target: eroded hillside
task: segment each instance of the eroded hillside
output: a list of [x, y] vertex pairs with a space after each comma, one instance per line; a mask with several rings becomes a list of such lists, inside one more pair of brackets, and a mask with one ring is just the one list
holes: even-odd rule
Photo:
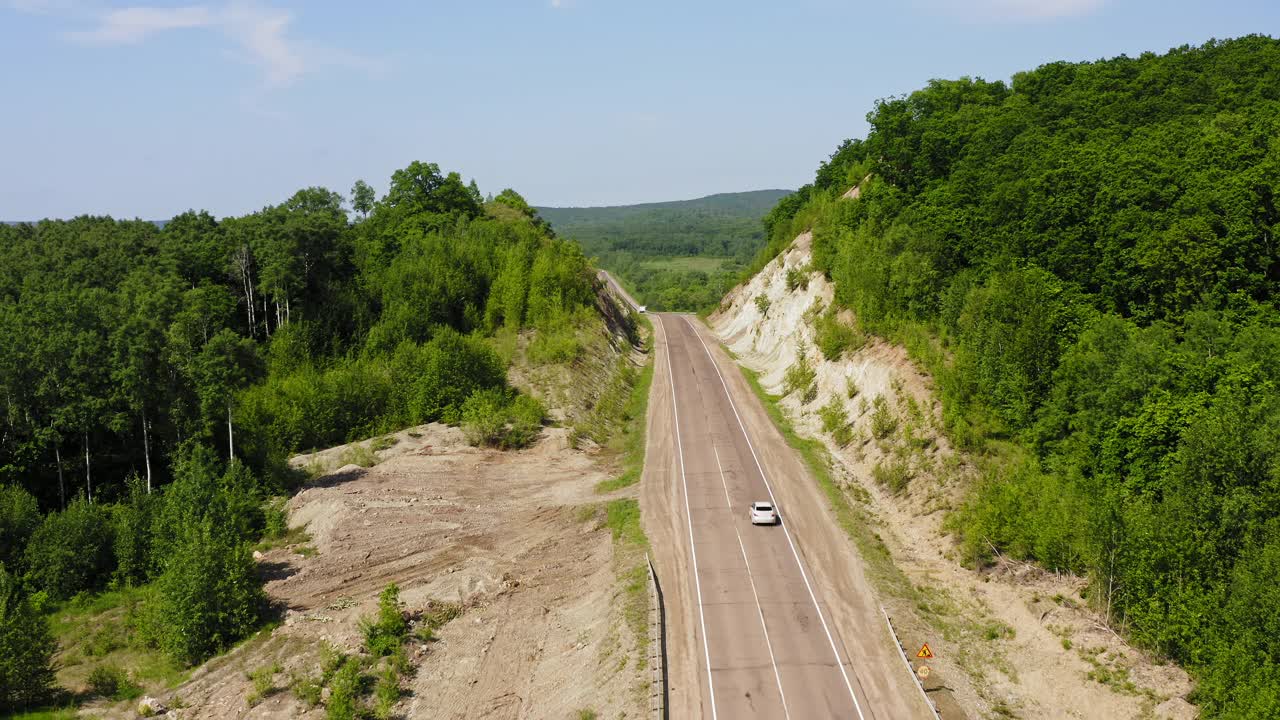
[[1185, 699], [1193, 684], [1179, 668], [1160, 663], [1124, 642], [1082, 598], [1085, 580], [1005, 558], [979, 573], [960, 564], [955, 540], [946, 530], [948, 514], [959, 506], [983, 459], [955, 449], [942, 431], [941, 410], [931, 379], [917, 368], [904, 348], [859, 334], [848, 311], [833, 311], [833, 288], [820, 272], [812, 272], [811, 237], [806, 232], [754, 277], [730, 293], [708, 324], [778, 404], [797, 433], [825, 445], [840, 498], [867, 527], [852, 530], [885, 604], [909, 647], [928, 642], [936, 654], [926, 686], [945, 713], [949, 705], [971, 716], [1079, 718], [1191, 718], [1197, 713]]

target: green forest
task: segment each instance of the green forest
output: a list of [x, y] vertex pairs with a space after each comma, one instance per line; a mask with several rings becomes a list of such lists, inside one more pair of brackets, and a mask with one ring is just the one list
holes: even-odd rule
[[[598, 260], [599, 265], [614, 274], [639, 300], [656, 310], [695, 311], [716, 305], [741, 277], [742, 270], [765, 244], [765, 233], [759, 220], [790, 190], [762, 190], [746, 192], [717, 194], [693, 200], [608, 207], [567, 208], [537, 208], [538, 213], [562, 235], [578, 241], [586, 254]], [[705, 262], [690, 261], [695, 257]]]
[[[947, 432], [959, 445], [982, 455], [984, 472], [967, 503], [950, 521], [972, 563], [992, 561], [992, 549], [1089, 577], [1089, 598], [1127, 637], [1160, 656], [1185, 664], [1199, 680], [1195, 698], [1207, 718], [1274, 718], [1280, 705], [1280, 630], [1274, 590], [1280, 567], [1280, 215], [1280, 41], [1253, 36], [1151, 54], [1081, 63], [1051, 63], [998, 83], [978, 79], [936, 80], [914, 93], [877, 102], [866, 139], [845, 142], [820, 169], [814, 182], [780, 202], [766, 218], [770, 246], [755, 262], [762, 264], [805, 228], [814, 228], [814, 263], [834, 281], [839, 302], [853, 310], [864, 329], [904, 344], [938, 381]], [[860, 200], [838, 199], [855, 183], [862, 187]]]
[[182, 668], [220, 652], [267, 621], [271, 613], [250, 553], [251, 543], [285, 532], [283, 510], [272, 499], [299, 481], [285, 463], [289, 455], [432, 420], [487, 429], [480, 440], [506, 446], [527, 442], [546, 414], [540, 403], [508, 387], [506, 365], [489, 336], [535, 329], [526, 354], [537, 362], [570, 361], [578, 351], [574, 326], [595, 309], [594, 273], [577, 244], [556, 238], [522, 197], [508, 189], [486, 202], [475, 185], [432, 164], [416, 162], [394, 173], [382, 198], [365, 182], [356, 182], [349, 201], [327, 189], [310, 187], [256, 213], [218, 220], [206, 212], [186, 212], [163, 224], [95, 216], [0, 227], [0, 662], [0, 712], [56, 698], [47, 615], [62, 603], [107, 590], [138, 589], [130, 636]]

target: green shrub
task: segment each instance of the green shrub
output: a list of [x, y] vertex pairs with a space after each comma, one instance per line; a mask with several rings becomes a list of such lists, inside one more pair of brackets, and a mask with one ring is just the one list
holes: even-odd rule
[[462, 430], [472, 445], [511, 448], [525, 447], [537, 438], [546, 415], [546, 408], [535, 398], [524, 395], [512, 395], [512, 391], [493, 388], [477, 392], [464, 403], [462, 410]]
[[136, 699], [142, 695], [142, 688], [134, 682], [126, 671], [114, 665], [104, 664], [94, 668], [88, 677], [88, 684], [91, 691], [95, 695], [117, 701]]
[[270, 540], [278, 540], [285, 537], [289, 532], [288, 519], [287, 498], [277, 497], [269, 500], [265, 503], [263, 511], [264, 521], [264, 528], [263, 537]]
[[754, 298], [754, 302], [757, 309], [762, 316], [767, 316], [771, 303], [769, 299], [765, 294], [761, 293]]
[[109, 508], [79, 498], [71, 503], [65, 511], [49, 513], [31, 537], [24, 556], [27, 577], [34, 587], [46, 591], [51, 598], [64, 601], [81, 592], [102, 589], [111, 577], [115, 562], [112, 544], [111, 517]]
[[177, 663], [193, 665], [222, 650], [249, 634], [258, 624], [265, 605], [265, 595], [247, 544], [237, 537], [234, 529], [211, 518], [202, 518], [182, 529], [172, 553], [164, 562], [164, 570], [154, 585], [154, 594], [144, 615], [141, 629], [144, 635]]
[[838, 444], [842, 447], [848, 444], [853, 438], [852, 429], [844, 405], [838, 397], [834, 397], [818, 411], [824, 432], [831, 434]]
[[871, 427], [872, 435], [877, 439], [885, 439], [897, 430], [898, 421], [887, 401], [883, 395], [877, 395], [874, 400], [871, 421]]
[[787, 370], [784, 375], [784, 395], [799, 391], [801, 392], [801, 404], [809, 404], [816, 396], [816, 372], [811, 365], [807, 356], [807, 349], [804, 343], [800, 342], [797, 347], [797, 356], [795, 361]]
[[835, 361], [841, 358], [845, 352], [857, 350], [865, 344], [865, 337], [852, 328], [838, 320], [834, 305], [815, 321], [815, 343], [825, 359]]
[[583, 347], [577, 336], [577, 330], [570, 324], [565, 324], [557, 327], [538, 330], [527, 348], [526, 354], [530, 362], [536, 365], [571, 362], [581, 354]]
[[410, 659], [405, 645], [401, 644], [389, 657], [389, 667], [398, 675], [402, 677], [408, 677], [415, 673], [415, 669]]
[[359, 623], [361, 631], [364, 636], [366, 649], [374, 656], [379, 657], [390, 655], [401, 646], [408, 634], [408, 624], [404, 617], [399, 598], [399, 587], [394, 583], [390, 583], [380, 594], [377, 618], [362, 617]]
[[361, 699], [364, 694], [366, 681], [362, 674], [359, 662], [353, 658], [347, 658], [333, 675], [330, 685], [330, 695], [326, 703], [326, 719], [331, 720], [356, 720], [361, 714]]
[[0, 486], [0, 562], [15, 573], [19, 572], [24, 550], [29, 539], [42, 522], [36, 498], [19, 486]]
[[252, 688], [246, 699], [247, 704], [251, 707], [255, 706], [278, 690], [274, 683], [274, 676], [283, 671], [279, 662], [269, 666], [264, 666], [246, 674], [246, 678], [252, 682]]
[[483, 446], [497, 446], [501, 444], [506, 432], [507, 418], [507, 398], [505, 392], [497, 387], [475, 392], [463, 403], [461, 416], [463, 432], [472, 445]]
[[261, 486], [246, 465], [237, 461], [230, 462], [225, 470], [216, 453], [206, 445], [191, 443], [178, 449], [174, 463], [174, 481], [165, 487], [156, 511], [151, 532], [153, 574], [159, 574], [165, 562], [175, 551], [175, 546], [186, 530], [205, 519], [211, 519], [240, 541], [258, 540], [266, 526], [264, 496]]
[[525, 447], [532, 443], [537, 437], [547, 416], [547, 411], [544, 405], [534, 397], [523, 394], [518, 394], [507, 409], [510, 420], [510, 426], [504, 440], [504, 446], [514, 448]]
[[159, 507], [159, 496], [147, 493], [140, 478], [133, 476], [127, 480], [127, 495], [123, 501], [111, 507], [114, 540], [113, 544], [116, 564], [115, 581], [127, 586], [141, 585], [149, 579], [153, 568], [152, 555], [152, 536], [155, 512]]
[[793, 268], [788, 270], [786, 276], [786, 287], [789, 292], [796, 290], [798, 288], [803, 289], [807, 289], [809, 282], [809, 268]]
[[47, 619], [34, 609], [15, 578], [0, 562], [0, 711], [10, 711], [38, 704], [49, 698], [55, 681], [53, 659], [57, 646], [50, 632]]
[[389, 720], [393, 715], [394, 708], [401, 695], [401, 690], [399, 677], [394, 667], [389, 664], [379, 675], [374, 691], [374, 700], [373, 715], [379, 720]]
[[896, 493], [905, 489], [912, 476], [910, 466], [905, 460], [895, 459], [886, 463], [882, 462], [875, 465], [872, 470], [872, 475], [876, 482], [890, 489]]
[[320, 656], [321, 685], [327, 685], [333, 676], [343, 665], [348, 657], [335, 646], [328, 642], [324, 642], [321, 647]]
[[319, 704], [322, 698], [323, 686], [320, 678], [304, 673], [293, 673], [290, 679], [290, 691], [309, 708], [313, 708]]

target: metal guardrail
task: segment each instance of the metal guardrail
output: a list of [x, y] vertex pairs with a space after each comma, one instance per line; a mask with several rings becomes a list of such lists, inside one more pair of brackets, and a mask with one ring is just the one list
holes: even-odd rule
[[651, 557], [646, 553], [646, 561], [648, 568], [650, 593], [649, 652], [649, 665], [651, 670], [650, 709], [651, 716], [657, 720], [669, 720], [669, 702], [665, 606], [663, 595]]
[[926, 691], [921, 680], [914, 670], [899, 637], [885, 608], [882, 605], [881, 610], [891, 634], [902, 658], [908, 672], [919, 689], [926, 704], [930, 709], [937, 720], [941, 720], [941, 716], [936, 706]]

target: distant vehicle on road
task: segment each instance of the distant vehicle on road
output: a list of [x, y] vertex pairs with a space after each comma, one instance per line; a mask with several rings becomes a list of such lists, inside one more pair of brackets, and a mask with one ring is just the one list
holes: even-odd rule
[[643, 314], [646, 313], [646, 306], [642, 305], [639, 305], [637, 309], [639, 313]]
[[751, 504], [750, 515], [750, 520], [753, 525], [758, 525], [762, 524], [771, 525], [778, 524], [780, 520], [777, 511], [770, 502], [762, 501], [758, 501]]

